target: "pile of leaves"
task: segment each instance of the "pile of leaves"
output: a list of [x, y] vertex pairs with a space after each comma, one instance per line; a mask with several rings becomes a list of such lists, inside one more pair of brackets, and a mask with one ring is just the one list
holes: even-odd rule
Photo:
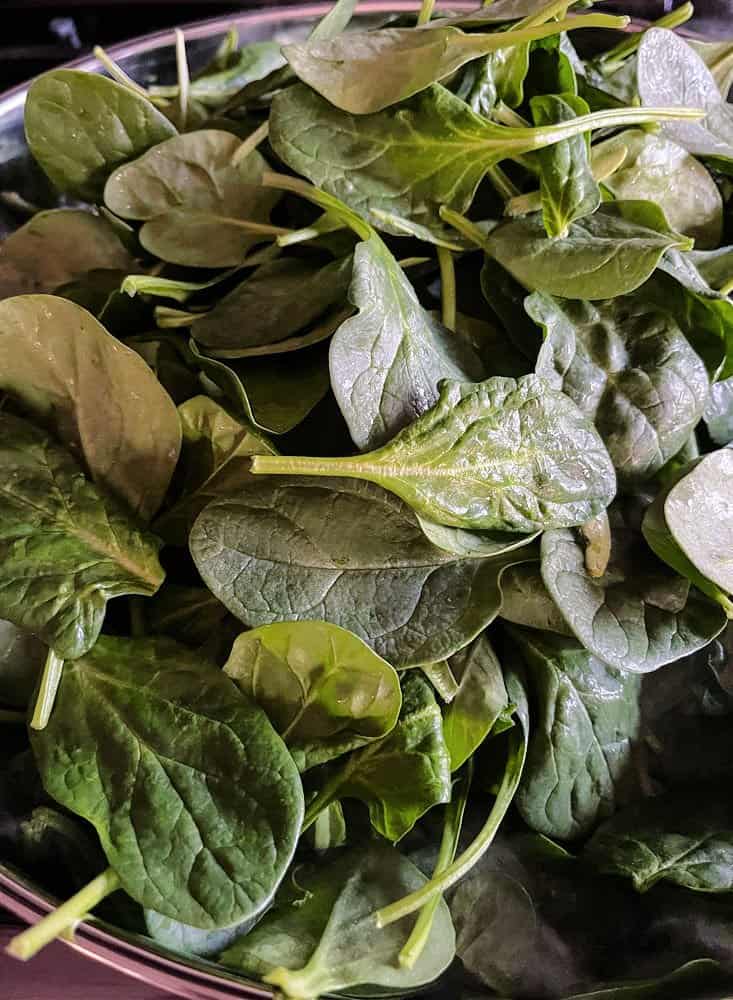
[[583, 29], [622, 28], [627, 19], [528, 0], [502, 0], [458, 16], [401, 16], [370, 30], [347, 28], [355, 4], [341, 0], [305, 39], [283, 46], [226, 36], [211, 63], [191, 75], [180, 34], [177, 81], [143, 88], [100, 51], [108, 76], [62, 69], [35, 80], [25, 105], [27, 144], [64, 207], [43, 210], [15, 195], [8, 202], [26, 217], [0, 248], [0, 846], [2, 859], [68, 902], [9, 946], [25, 959], [89, 911], [184, 955], [204, 956], [297, 1000], [359, 987], [359, 996], [406, 995], [435, 981], [442, 996], [640, 1000], [729, 996], [733, 962], [733, 449], [733, 111], [725, 99], [733, 73], [733, 44], [690, 45], [670, 29], [691, 16], [688, 4], [641, 34], [606, 34], [590, 56]]

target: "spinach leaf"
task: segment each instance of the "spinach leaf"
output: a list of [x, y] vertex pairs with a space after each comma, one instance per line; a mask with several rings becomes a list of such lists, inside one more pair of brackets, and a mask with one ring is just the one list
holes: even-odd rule
[[520, 107], [524, 99], [524, 83], [529, 67], [529, 58], [531, 43], [524, 43], [490, 53], [470, 65], [467, 69], [467, 81], [468, 90], [464, 98], [474, 112], [488, 118], [500, 102], [512, 108]]
[[9, 621], [0, 620], [0, 704], [24, 709], [30, 702], [39, 674], [47, 653], [45, 645], [32, 635], [17, 627]]
[[274, 623], [243, 633], [236, 640], [224, 669], [243, 693], [262, 707], [285, 742], [301, 772], [387, 735], [396, 725], [402, 700], [398, 676], [392, 667], [355, 635], [328, 622], [302, 621]]
[[94, 645], [101, 629], [108, 599], [126, 594], [152, 595], [159, 587], [164, 575], [157, 558], [158, 542], [135, 523], [120, 504], [88, 482], [76, 462], [45, 433], [23, 420], [0, 412], [0, 465], [2, 486], [0, 506], [0, 616], [39, 636], [59, 657], [71, 659], [82, 655]]
[[720, 997], [722, 992], [728, 989], [728, 977], [718, 962], [710, 959], [691, 960], [668, 974], [643, 981], [637, 980], [612, 986], [605, 986], [582, 994], [574, 994], [566, 1000], [688, 1000], [692, 997]]
[[449, 667], [458, 684], [455, 696], [445, 711], [443, 723], [444, 739], [450, 755], [451, 770], [456, 771], [470, 758], [489, 735], [502, 714], [508, 711], [509, 701], [500, 664], [488, 638], [485, 633], [468, 646], [448, 659]]
[[525, 300], [525, 310], [544, 330], [546, 339], [537, 364], [538, 373], [554, 381], [594, 423], [606, 445], [620, 480], [626, 485], [648, 480], [681, 448], [699, 421], [710, 390], [705, 367], [669, 313], [648, 305], [642, 288], [638, 293], [597, 302], [553, 298], [536, 292]]
[[133, 260], [110, 225], [103, 219], [88, 212], [71, 209], [38, 212], [33, 218], [5, 239], [0, 246], [0, 299], [21, 294], [53, 291], [98, 269], [127, 272], [133, 268]]
[[377, 112], [408, 98], [452, 74], [466, 63], [496, 50], [508, 48], [571, 29], [596, 26], [621, 27], [621, 20], [601, 15], [589, 15], [552, 23], [503, 32], [467, 34], [453, 26], [439, 23], [415, 28], [385, 28], [374, 31], [351, 32], [326, 41], [317, 40], [287, 45], [282, 50], [298, 77], [337, 107], [350, 113], [362, 115]]
[[727, 101], [733, 81], [733, 44], [730, 40], [718, 41], [705, 41], [690, 39], [687, 44], [701, 57], [712, 74], [723, 99]]
[[539, 562], [526, 562], [507, 567], [501, 579], [502, 601], [500, 617], [506, 621], [530, 628], [562, 635], [572, 635], [572, 631], [544, 584], [540, 570]]
[[718, 247], [722, 233], [723, 221], [723, 202], [720, 192], [709, 171], [685, 149], [664, 135], [657, 135], [638, 129], [629, 129], [604, 142], [600, 148], [609, 153], [622, 147], [627, 151], [622, 166], [604, 180], [605, 187], [618, 199], [626, 200], [636, 199], [654, 201], [663, 211], [672, 229], [694, 239], [697, 248]]
[[[356, 458], [303, 458], [256, 456], [251, 470], [258, 474], [341, 476], [365, 479], [388, 488], [410, 504], [422, 518], [457, 527], [523, 532], [583, 522], [603, 510], [615, 493], [615, 477], [606, 451], [595, 431], [570, 400], [534, 375], [516, 380], [498, 377], [476, 384], [443, 381], [438, 404], [380, 449]], [[544, 455], [541, 469], [534, 460], [537, 453]]]
[[155, 530], [170, 544], [186, 546], [190, 529], [197, 516], [211, 500], [236, 493], [240, 485], [250, 479], [250, 457], [257, 452], [274, 453], [275, 449], [266, 438], [251, 427], [232, 416], [218, 403], [206, 396], [199, 395], [182, 404], [179, 409], [183, 440], [181, 462], [182, 480], [181, 491], [172, 507], [163, 513], [155, 522]]
[[286, 620], [326, 620], [355, 633], [398, 669], [443, 659], [462, 648], [485, 628], [497, 614], [501, 601], [498, 579], [505, 566], [518, 557], [511, 553], [492, 559], [457, 558], [437, 548], [426, 539], [412, 511], [397, 498], [373, 485], [342, 480], [264, 480], [241, 486], [236, 498], [213, 502], [199, 516], [191, 532], [190, 547], [195, 563], [211, 592], [247, 625], [255, 626]]
[[612, 814], [634, 789], [632, 751], [640, 730], [639, 697], [642, 680], [636, 675], [610, 667], [592, 655], [573, 639], [545, 633], [511, 629], [512, 638], [519, 645], [531, 679], [537, 710], [527, 752], [527, 759], [516, 801], [520, 814], [532, 829], [547, 836], [564, 840], [574, 839], [588, 835], [600, 820]]
[[330, 344], [329, 359], [332, 388], [355, 443], [362, 451], [379, 447], [435, 404], [438, 398], [438, 384], [441, 379], [479, 379], [484, 373], [482, 362], [467, 341], [449, 331], [423, 308], [402, 269], [377, 234], [373, 230], [368, 239], [358, 244], [354, 254], [353, 276], [348, 297], [359, 313], [343, 323]]
[[29, 295], [0, 301], [0, 388], [15, 397], [38, 418], [51, 425], [61, 440], [81, 458], [97, 483], [115, 493], [143, 518], [148, 520], [161, 505], [178, 458], [182, 433], [174, 404], [139, 355], [116, 340], [83, 308], [55, 296]]
[[306, 865], [297, 870], [297, 883], [302, 889], [302, 897], [295, 906], [290, 889], [252, 932], [220, 955], [220, 962], [261, 978], [290, 996], [311, 997], [365, 983], [407, 991], [435, 979], [454, 959], [454, 933], [449, 911], [444, 901], [439, 904], [426, 947], [412, 969], [400, 965], [398, 957], [409, 936], [414, 921], [402, 921], [386, 929], [378, 929], [373, 917], [374, 910], [401, 894], [419, 888], [426, 880], [416, 867], [391, 846], [376, 842], [325, 856], [326, 866]]
[[107, 178], [117, 166], [139, 156], [148, 149], [176, 134], [176, 130], [169, 120], [147, 100], [136, 92], [100, 75], [69, 69], [57, 69], [40, 76], [29, 89], [25, 107], [25, 134], [32, 155], [56, 187], [62, 192], [89, 201], [100, 201]]
[[351, 278], [352, 260], [347, 257], [322, 266], [301, 259], [285, 258], [265, 263], [218, 302], [212, 310], [193, 322], [191, 332], [196, 341], [208, 349], [227, 352], [281, 342], [308, 326], [331, 307], [343, 304]]
[[701, 121], [669, 124], [663, 126], [666, 135], [693, 154], [725, 160], [733, 159], [733, 113], [721, 95], [715, 80], [702, 59], [684, 40], [668, 29], [654, 28], [645, 32], [638, 53], [638, 86], [642, 104], [649, 105], [662, 99], [665, 106], [694, 106], [704, 110], [707, 114]]
[[[285, 61], [281, 51], [281, 46], [275, 41], [266, 40], [253, 42], [241, 47], [221, 64], [210, 67], [190, 81], [188, 91], [189, 101], [196, 101], [211, 111], [224, 110], [243, 88], [250, 84], [261, 80], [282, 67]], [[150, 91], [152, 95], [170, 98], [178, 98], [180, 92], [177, 84], [172, 86], [153, 86]]]
[[248, 933], [257, 921], [257, 917], [249, 918], [242, 922], [228, 927], [212, 930], [205, 930], [182, 923], [150, 909], [146, 909], [143, 914], [148, 935], [159, 945], [179, 954], [212, 957], [229, 947], [239, 938]]
[[660, 209], [652, 201], [606, 202], [595, 214], [571, 223], [565, 236], [550, 240], [546, 234], [542, 217], [536, 214], [506, 222], [492, 230], [486, 239], [485, 249], [525, 287], [570, 299], [600, 300], [628, 293], [640, 286], [653, 272], [665, 251], [673, 248], [690, 249], [691, 241], [669, 229]]
[[[439, 548], [454, 555], [464, 557], [482, 558], [498, 556], [527, 546], [539, 537], [540, 531], [525, 535], [514, 532], [486, 531], [471, 531], [445, 526], [418, 516], [419, 525], [428, 539]], [[519, 558], [530, 558], [525, 552]]]
[[[536, 156], [539, 167], [543, 222], [548, 237], [566, 237], [569, 224], [595, 212], [601, 202], [600, 190], [591, 170], [589, 155], [589, 146], [585, 136], [578, 135], [538, 151]], [[540, 127], [573, 119], [590, 111], [584, 99], [565, 93], [557, 96], [551, 94], [533, 97], [530, 104], [535, 125]]]
[[[404, 236], [403, 228], [390, 222], [390, 217], [421, 224], [441, 240], [446, 235], [437, 210], [442, 203], [459, 212], [466, 212], [474, 197], [477, 187], [489, 169], [503, 159], [517, 157], [598, 127], [628, 125], [665, 118], [664, 110], [632, 108], [604, 112], [538, 128], [516, 128], [498, 125], [474, 113], [465, 102], [437, 83], [395, 108], [360, 117], [344, 113], [301, 83], [277, 94], [272, 103], [269, 138], [274, 151], [290, 168], [344, 202], [379, 229]], [[323, 148], [328, 147], [328, 157], [323, 156]]]
[[583, 857], [602, 872], [630, 878], [638, 891], [644, 892], [660, 881], [667, 881], [697, 892], [733, 892], [733, 813], [729, 797], [719, 785], [712, 786], [699, 783], [695, 788], [680, 787], [660, 796], [629, 806], [599, 828], [585, 847]]
[[362, 801], [368, 807], [371, 824], [380, 835], [393, 842], [397, 842], [410, 831], [418, 820], [434, 806], [451, 800], [450, 756], [443, 734], [441, 713], [430, 685], [420, 674], [413, 672], [406, 677], [402, 685], [403, 699], [397, 723], [387, 735], [354, 752], [328, 776], [315, 797], [307, 806], [302, 829], [307, 830], [322, 811], [336, 801], [352, 798]]
[[726, 445], [733, 441], [733, 377], [713, 383], [710, 388], [710, 393], [703, 412], [703, 418], [712, 441], [717, 445]]
[[144, 906], [201, 929], [224, 928], [257, 914], [268, 905], [293, 856], [302, 816], [303, 796], [296, 767], [262, 711], [241, 695], [234, 684], [215, 667], [170, 639], [131, 640], [103, 637], [85, 657], [66, 664], [55, 707], [47, 729], [32, 734], [32, 745], [46, 789], [62, 805], [93, 823], [108, 859], [126, 891]]
[[645, 549], [639, 534], [629, 522], [630, 513], [617, 506], [610, 511], [612, 550], [607, 572], [601, 577], [592, 577], [585, 565], [583, 546], [571, 529], [546, 531], [542, 540], [542, 574], [545, 585], [577, 637], [590, 653], [616, 669], [645, 673], [693, 652], [710, 642], [725, 626], [723, 610], [691, 590], [687, 581], [671, 572]]
[[211, 382], [221, 390], [232, 405], [259, 430], [274, 434], [284, 434], [298, 426], [329, 391], [328, 356], [322, 345], [315, 345], [298, 353], [297, 362], [285, 357], [246, 358], [223, 361], [201, 354], [193, 338], [189, 345], [194, 360]]

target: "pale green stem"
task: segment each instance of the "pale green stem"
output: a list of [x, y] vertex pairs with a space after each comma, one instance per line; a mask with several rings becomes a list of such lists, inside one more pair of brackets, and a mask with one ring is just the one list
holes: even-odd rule
[[429, 257], [414, 256], [398, 260], [397, 262], [400, 267], [405, 270], [421, 264], [427, 263], [432, 259]]
[[726, 295], [730, 295], [733, 291], [733, 278], [731, 278], [722, 286], [720, 290], [721, 294]]
[[339, 791], [345, 779], [345, 770], [342, 768], [329, 779], [319, 791], [311, 802], [306, 808], [301, 829], [301, 835], [307, 831], [313, 824], [324, 809], [337, 799]]
[[266, 121], [261, 125], [243, 141], [234, 154], [231, 161], [232, 166], [238, 167], [246, 158], [260, 143], [266, 139], [269, 133], [269, 123]]
[[[446, 807], [443, 831], [438, 855], [432, 877], [437, 878], [453, 863], [457, 850], [472, 777], [472, 763], [470, 759], [453, 792], [451, 803]], [[412, 969], [421, 955], [428, 941], [437, 909], [443, 895], [435, 895], [421, 910], [408, 939], [399, 954], [400, 967]]]
[[528, 16], [516, 23], [514, 30], [520, 30], [524, 28], [537, 26], [546, 22], [556, 17], [563, 18], [566, 16], [568, 7], [572, 4], [573, 0], [554, 0], [535, 14]]
[[375, 234], [371, 226], [356, 213], [338, 200], [325, 192], [300, 179], [270, 171], [264, 171], [260, 182], [264, 186], [295, 193], [328, 211], [332, 211], [363, 240], [367, 240]]
[[456, 287], [454, 263], [451, 251], [437, 245], [437, 256], [440, 270], [441, 282], [441, 292], [442, 322], [450, 331], [455, 332], [456, 322]]
[[563, 32], [587, 28], [623, 29], [629, 24], [630, 18], [626, 16], [616, 16], [604, 14], [591, 14], [577, 16], [521, 29], [488, 34], [482, 33], [467, 36], [461, 43], [466, 50], [474, 49], [479, 56], [505, 48], [550, 37]]
[[506, 769], [492, 809], [484, 826], [475, 839], [463, 853], [438, 876], [434, 877], [418, 890], [376, 912], [377, 927], [383, 927], [402, 919], [420, 909], [434, 897], [443, 893], [467, 874], [488, 850], [514, 797], [521, 775], [524, 762], [525, 750], [524, 739], [515, 728], [508, 736], [509, 745]]
[[63, 670], [64, 660], [56, 655], [53, 649], [49, 648], [44, 667], [39, 690], [32, 718], [30, 724], [31, 728], [38, 730], [44, 729], [48, 723], [55, 701]]
[[[598, 61], [603, 67], [605, 71], [612, 72], [621, 66], [625, 60], [637, 50], [646, 31], [641, 31], [631, 36], [626, 38], [600, 57]], [[655, 27], [672, 29], [684, 24], [693, 16], [694, 8], [693, 3], [686, 3], [649, 25], [649, 28]]]
[[443, 205], [440, 209], [440, 217], [451, 226], [475, 244], [486, 252], [488, 252], [488, 241], [486, 236], [478, 227], [463, 216]]
[[422, 0], [421, 8], [418, 16], [417, 23], [419, 25], [427, 24], [431, 19], [436, 0]]
[[432, 663], [423, 664], [420, 668], [436, 690], [444, 703], [449, 704], [455, 697], [459, 689], [458, 685], [452, 672], [449, 663], [445, 660]]
[[282, 248], [315, 239], [322, 235], [337, 231], [346, 228], [342, 221], [328, 212], [324, 212], [312, 225], [294, 231], [286, 236], [277, 237], [277, 244]]
[[24, 724], [26, 720], [26, 713], [20, 710], [4, 709], [0, 709], [0, 723], [19, 724]]
[[486, 175], [488, 179], [492, 184], [499, 195], [506, 201], [520, 195], [520, 191], [499, 165], [494, 165], [489, 168]]
[[530, 124], [522, 116], [501, 101], [494, 110], [493, 115], [493, 119], [496, 123], [514, 128], [531, 128]]
[[165, 107], [168, 102], [151, 94], [129, 77], [121, 67], [116, 63], [111, 58], [101, 46], [95, 46], [92, 53], [107, 71], [112, 79], [159, 107]]
[[105, 898], [120, 887], [119, 877], [113, 869], [109, 868], [64, 903], [33, 926], [13, 938], [6, 947], [6, 952], [13, 957], [25, 961], [31, 958], [47, 945], [69, 930]]
[[188, 114], [188, 107], [190, 83], [190, 76], [186, 51], [185, 37], [181, 29], [175, 28], [175, 42], [178, 85], [179, 126], [181, 131], [185, 130]]
[[196, 319], [200, 318], [200, 314], [188, 312], [170, 307], [160, 306], [156, 306], [154, 312], [156, 324], [160, 329], [172, 329], [190, 326]]

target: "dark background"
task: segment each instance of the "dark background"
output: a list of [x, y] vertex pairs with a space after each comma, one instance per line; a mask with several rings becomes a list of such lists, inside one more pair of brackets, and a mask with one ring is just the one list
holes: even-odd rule
[[[96, 44], [106, 45], [165, 27], [263, 5], [258, 3], [214, 2], [210, 0], [70, 0], [0, 0], [0, 91], [60, 63], [84, 54]], [[733, 36], [733, 0], [699, 0], [691, 27], [703, 32], [715, 32], [719, 37]], [[678, 5], [678, 0], [614, 0], [598, 3], [598, 9], [617, 9], [640, 17], [655, 18]], [[266, 6], [287, 5], [288, 0], [269, 0]]]

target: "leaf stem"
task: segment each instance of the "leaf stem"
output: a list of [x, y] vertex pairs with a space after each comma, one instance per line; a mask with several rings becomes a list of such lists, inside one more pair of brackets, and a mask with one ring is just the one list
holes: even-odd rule
[[468, 873], [489, 848], [514, 797], [522, 772], [526, 750], [525, 738], [515, 729], [509, 734], [508, 741], [507, 766], [493, 806], [483, 828], [465, 851], [439, 875], [434, 877], [418, 890], [379, 910], [375, 915], [377, 926], [381, 928], [402, 919], [421, 908], [434, 897], [443, 893]]
[[510, 200], [520, 195], [520, 191], [499, 165], [494, 165], [489, 168], [486, 176], [492, 184], [499, 195], [506, 201]]
[[113, 80], [149, 101], [157, 107], [166, 107], [168, 103], [167, 101], [149, 93], [126, 74], [124, 70], [115, 62], [111, 58], [102, 47], [97, 45], [93, 50], [94, 56], [107, 71]]
[[68, 900], [36, 924], [13, 938], [6, 947], [6, 952], [13, 957], [25, 961], [31, 958], [47, 945], [69, 930], [106, 897], [119, 888], [121, 883], [113, 868], [109, 868]]
[[459, 687], [452, 672], [449, 664], [447, 660], [443, 660], [432, 663], [423, 664], [420, 668], [437, 692], [444, 703], [449, 704], [457, 694]]
[[443, 220], [473, 243], [488, 253], [488, 241], [486, 236], [475, 224], [471, 222], [462, 215], [450, 209], [446, 206], [441, 206], [439, 214]]
[[371, 226], [356, 213], [334, 197], [303, 180], [291, 176], [264, 170], [261, 182], [263, 186], [289, 191], [295, 193], [337, 216], [363, 240], [367, 240], [376, 235]]
[[49, 648], [44, 667], [33, 714], [30, 724], [31, 728], [38, 730], [44, 729], [48, 723], [55, 701], [63, 670], [64, 660], [56, 655], [53, 649]]
[[516, 23], [514, 30], [520, 30], [527, 27], [531, 27], [545, 23], [553, 18], [557, 17], [562, 19], [566, 16], [568, 7], [572, 4], [573, 0], [551, 0], [553, 1], [542, 8], [534, 14], [528, 16]]
[[345, 769], [341, 768], [327, 780], [306, 808], [301, 829], [301, 836], [311, 827], [318, 817], [337, 797], [340, 789], [344, 782], [346, 773]]
[[[450, 804], [446, 807], [443, 831], [438, 855], [432, 877], [437, 878], [453, 863], [457, 850], [473, 772], [472, 760], [469, 760], [458, 781]], [[421, 910], [408, 939], [399, 954], [400, 967], [412, 969], [421, 955], [428, 941], [436, 911], [440, 903], [441, 895], [436, 894]]]
[[319, 236], [346, 228], [341, 220], [330, 212], [326, 211], [310, 226], [296, 230], [285, 236], [278, 237], [277, 244], [281, 247], [286, 247], [318, 238]]
[[733, 276], [719, 289], [720, 293], [724, 295], [730, 295], [733, 291]]
[[420, 9], [417, 20], [417, 25], [426, 25], [431, 19], [436, 0], [422, 0], [421, 8]]
[[450, 331], [455, 332], [456, 324], [456, 283], [453, 256], [450, 250], [438, 245], [436, 249], [440, 271], [441, 283], [442, 322]]
[[184, 132], [187, 123], [190, 82], [190, 76], [186, 51], [185, 36], [181, 29], [175, 28], [175, 44], [178, 85], [179, 129]]
[[685, 23], [693, 16], [694, 10], [693, 3], [687, 2], [653, 22], [644, 30], [624, 39], [598, 59], [598, 63], [607, 72], [611, 72], [620, 67], [628, 56], [632, 55], [638, 48], [646, 31], [654, 27], [672, 29]]
[[269, 122], [266, 121], [256, 129], [243, 141], [234, 154], [231, 161], [232, 166], [236, 167], [240, 165], [246, 158], [260, 143], [266, 139], [269, 133]]

